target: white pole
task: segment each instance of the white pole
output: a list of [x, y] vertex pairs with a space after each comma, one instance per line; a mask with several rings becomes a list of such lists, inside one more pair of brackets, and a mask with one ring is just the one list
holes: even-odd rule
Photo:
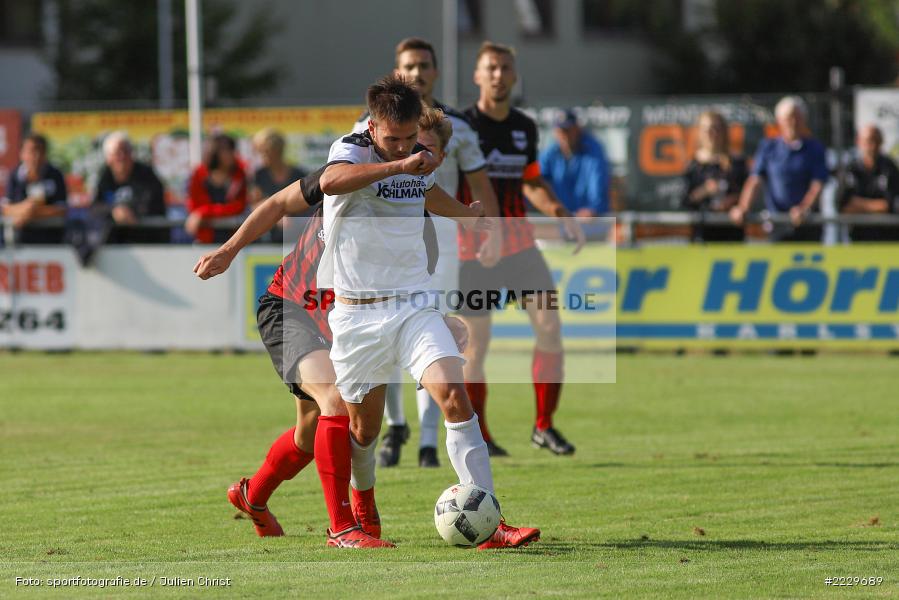
[[458, 102], [458, 0], [443, 0], [443, 15], [442, 20], [443, 32], [443, 47], [441, 61], [441, 77], [443, 81], [443, 102], [452, 107], [456, 107]]
[[202, 114], [203, 110], [201, 84], [202, 76], [201, 63], [201, 54], [202, 40], [200, 24], [200, 0], [185, 0], [186, 18], [188, 94], [189, 122], [189, 155], [191, 167], [199, 165], [202, 159]]
[[159, 97], [160, 108], [167, 109], [172, 108], [174, 101], [173, 79], [172, 28], [171, 0], [157, 0], [157, 17], [158, 37], [157, 41], [158, 57]]

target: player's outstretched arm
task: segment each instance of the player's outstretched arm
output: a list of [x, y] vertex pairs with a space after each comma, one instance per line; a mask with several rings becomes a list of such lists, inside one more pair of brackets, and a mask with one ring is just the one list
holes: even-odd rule
[[193, 269], [201, 279], [206, 280], [227, 270], [234, 258], [242, 248], [256, 240], [273, 227], [286, 215], [302, 212], [310, 207], [303, 194], [301, 181], [296, 181], [270, 197], [252, 212], [230, 239], [216, 250], [201, 257]]
[[449, 195], [437, 185], [433, 185], [425, 194], [425, 207], [430, 213], [449, 218], [458, 222], [470, 229], [481, 230], [490, 230], [496, 227], [494, 220], [485, 219], [482, 203], [476, 201], [469, 205], [465, 205]]
[[578, 253], [587, 241], [580, 224], [572, 216], [555, 194], [549, 185], [541, 175], [534, 178], [523, 181], [523, 191], [529, 202], [538, 210], [545, 215], [561, 219], [567, 235], [576, 241], [574, 253]]
[[412, 155], [404, 159], [382, 163], [365, 163], [361, 164], [345, 163], [337, 163], [327, 166], [320, 179], [320, 185], [323, 193], [332, 196], [352, 193], [383, 179], [401, 174], [420, 175], [427, 175], [433, 172], [440, 163], [430, 152], [424, 151]]
[[[472, 192], [472, 197], [481, 202], [484, 207], [486, 217], [500, 217], [499, 204], [494, 189], [487, 174], [487, 169], [483, 169], [466, 173], [465, 178]], [[489, 268], [495, 266], [501, 258], [502, 244], [502, 227], [496, 227], [484, 238], [477, 254], [478, 261], [485, 267]]]

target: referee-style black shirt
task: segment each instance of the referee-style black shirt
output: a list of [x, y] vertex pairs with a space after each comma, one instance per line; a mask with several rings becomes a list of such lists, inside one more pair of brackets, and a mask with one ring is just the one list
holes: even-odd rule
[[[841, 211], [847, 206], [853, 196], [857, 196], [868, 199], [886, 199], [889, 214], [899, 214], [899, 171], [893, 161], [881, 154], [877, 159], [872, 170], [867, 169], [860, 158], [853, 161], [848, 167], [844, 191], [840, 205]], [[852, 241], [899, 241], [899, 227], [853, 226], [851, 235]]]

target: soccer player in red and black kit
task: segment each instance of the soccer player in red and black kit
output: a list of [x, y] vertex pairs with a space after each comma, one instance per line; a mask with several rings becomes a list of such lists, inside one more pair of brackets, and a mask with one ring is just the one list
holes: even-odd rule
[[[267, 506], [268, 498], [282, 482], [291, 479], [315, 457], [327, 501], [329, 489], [343, 485], [344, 491], [350, 481], [334, 482], [336, 461], [349, 460], [350, 449], [316, 434], [318, 422], [333, 423], [338, 427], [348, 427], [349, 421], [344, 403], [334, 384], [336, 377], [329, 355], [331, 333], [327, 322], [328, 294], [318, 292], [316, 282], [317, 269], [323, 250], [321, 203], [324, 197], [318, 184], [324, 167], [273, 195], [253, 212], [234, 235], [218, 249], [203, 256], [193, 270], [203, 280], [225, 272], [241, 249], [267, 232], [286, 215], [304, 213], [314, 206], [315, 210], [307, 220], [294, 248], [283, 261], [266, 293], [260, 299], [257, 321], [261, 336], [275, 368], [295, 397], [297, 413], [296, 425], [277, 439], [271, 447], [265, 460], [251, 479], [242, 479], [228, 490], [228, 501], [252, 519], [258, 536], [282, 536], [284, 531]], [[380, 523], [372, 488], [362, 491], [353, 488], [353, 526], [329, 530], [328, 545], [353, 548], [392, 547], [392, 543], [380, 540]], [[326, 501], [333, 524], [342, 508]]]
[[[465, 114], [478, 134], [482, 152], [487, 161], [487, 170], [498, 199], [502, 221], [502, 257], [495, 267], [487, 268], [476, 259], [480, 241], [477, 233], [459, 230], [460, 286], [465, 298], [474, 293], [505, 288], [523, 302], [536, 336], [532, 365], [532, 374], [536, 400], [536, 418], [531, 442], [556, 454], [572, 454], [575, 449], [553, 425], [553, 415], [558, 405], [563, 377], [563, 352], [559, 314], [546, 299], [548, 293], [555, 293], [555, 285], [546, 263], [535, 244], [532, 225], [527, 221], [525, 198], [543, 214], [563, 219], [566, 234], [577, 241], [576, 252], [584, 245], [584, 235], [580, 227], [541, 176], [537, 156], [537, 127], [533, 120], [511, 106], [511, 91], [517, 79], [515, 54], [511, 47], [484, 41], [478, 52], [474, 80], [480, 89], [479, 100]], [[484, 365], [490, 339], [490, 307], [481, 308], [469, 302], [458, 311], [469, 329], [469, 341], [464, 369], [467, 392], [478, 415], [481, 429], [492, 455], [501, 456], [508, 453], [493, 441], [488, 430], [485, 412], [487, 393]], [[467, 203], [472, 200], [469, 188], [463, 185], [460, 199]]]

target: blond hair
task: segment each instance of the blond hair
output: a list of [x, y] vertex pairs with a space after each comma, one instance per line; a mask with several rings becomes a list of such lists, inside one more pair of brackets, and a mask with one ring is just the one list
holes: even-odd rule
[[730, 162], [729, 147], [730, 149], [728, 123], [722, 114], [713, 110], [707, 110], [700, 114], [697, 121], [697, 125], [700, 126], [704, 120], [715, 122], [719, 126], [720, 132], [719, 136], [711, 138], [711, 145], [707, 146], [702, 135], [698, 139], [697, 157], [702, 162], [708, 162], [716, 160], [727, 170], [730, 166]]
[[508, 55], [514, 59], [516, 56], [516, 52], [514, 48], [510, 46], [486, 40], [479, 47], [476, 57], [476, 63], [480, 61], [481, 57], [485, 54], [491, 53], [495, 54]]
[[452, 135], [453, 131], [451, 123], [442, 110], [433, 108], [425, 107], [418, 122], [420, 131], [432, 131], [436, 135], [440, 142], [440, 150], [444, 151]]
[[264, 128], [253, 135], [252, 140], [253, 144], [256, 148], [267, 147], [271, 149], [276, 155], [282, 155], [285, 147], [285, 139], [283, 135], [273, 128]]

